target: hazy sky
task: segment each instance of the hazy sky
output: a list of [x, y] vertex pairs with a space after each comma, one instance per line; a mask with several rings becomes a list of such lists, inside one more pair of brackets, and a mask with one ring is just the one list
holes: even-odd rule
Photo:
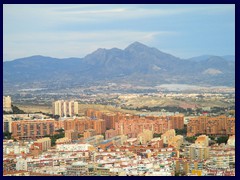
[[183, 58], [189, 58], [194, 56], [210, 54], [211, 55], [235, 55], [235, 5], [169, 5], [165, 4], [161, 5], [89, 5], [86, 4], [72, 5], [17, 5], [3, 4], [3, 61], [35, 55], [42, 55], [60, 58], [71, 57], [83, 57], [88, 54], [99, 48], [111, 48], [115, 47], [123, 49], [127, 47], [130, 43], [137, 41], [141, 42], [151, 47], [155, 47], [164, 52]]

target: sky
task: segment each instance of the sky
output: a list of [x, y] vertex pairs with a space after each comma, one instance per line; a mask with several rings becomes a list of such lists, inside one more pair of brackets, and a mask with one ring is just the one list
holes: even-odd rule
[[235, 55], [235, 5], [229, 4], [180, 4], [176, 5], [166, 4], [141, 4], [102, 5], [86, 4], [52, 4], [54, 5], [46, 4], [37, 5], [29, 4], [3, 4], [3, 61], [13, 60], [19, 58], [37, 55], [48, 56], [58, 58], [79, 57], [83, 57], [99, 48], [104, 48], [109, 49], [114, 47], [123, 49], [133, 42], [137, 41], [165, 52], [181, 58], [189, 58], [202, 55]]

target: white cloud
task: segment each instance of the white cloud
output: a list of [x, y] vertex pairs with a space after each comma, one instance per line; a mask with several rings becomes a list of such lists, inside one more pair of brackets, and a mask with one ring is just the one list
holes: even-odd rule
[[[168, 17], [179, 17], [183, 14], [188, 14], [190, 17], [197, 14], [219, 14], [227, 12], [234, 12], [236, 6], [232, 5], [156, 5], [93, 5], [89, 4], [71, 5], [17, 5], [3, 4], [3, 32], [4, 60], [8, 60], [36, 54], [45, 55], [56, 57], [71, 57], [69, 56], [82, 57], [100, 47], [107, 48], [117, 47], [124, 48], [132, 42], [139, 41], [148, 45], [153, 44], [158, 44], [159, 41], [166, 46], [166, 42], [170, 40], [167, 38], [179, 34], [175, 31], [180, 31], [174, 24], [179, 23], [182, 21], [172, 22], [171, 26], [164, 24], [169, 24]], [[158, 18], [158, 25], [151, 30], [152, 26], [145, 28], [145, 24], [141, 24], [143, 18]], [[131, 30], [126, 30], [127, 25], [124, 26], [124, 22], [138, 22], [138, 27], [131, 27]], [[116, 25], [117, 31], [112, 28], [116, 24], [122, 25], [120, 30]], [[97, 28], [103, 24], [107, 26], [101, 27], [102, 31]], [[150, 29], [148, 32], [142, 29]], [[182, 32], [187, 30], [181, 30]]]
[[152, 32], [130, 31], [98, 31], [94, 32], [69, 32], [47, 33], [31, 33], [21, 34], [21, 37], [17, 34], [10, 35], [6, 35], [4, 39], [4, 60], [11, 60], [15, 58], [19, 58], [24, 56], [37, 55], [35, 54], [45, 55], [62, 58], [65, 57], [82, 57], [95, 50], [99, 48], [111, 48], [115, 47], [123, 49], [124, 48], [131, 43], [135, 41], [139, 41], [143, 43], [150, 44], [154, 41], [156, 37], [161, 38], [161, 36], [171, 36], [176, 34], [176, 32], [170, 32], [164, 31]]
[[[39, 20], [39, 23], [46, 24], [61, 24], [65, 22], [86, 22], [99, 21], [97, 22], [106, 21], [115, 21], [128, 19], [133, 19], [147, 17], [158, 17], [165, 16], [178, 15], [186, 13], [211, 13], [209, 14], [218, 13], [222, 13], [235, 10], [235, 6], [233, 5], [175, 5], [167, 7], [163, 7], [160, 5], [155, 5], [154, 4], [155, 8], [148, 8], [152, 5], [133, 5], [122, 5], [118, 7], [119, 5], [63, 5], [7, 5], [4, 6], [4, 16], [9, 16], [14, 17], [20, 20], [21, 19]], [[41, 22], [40, 20], [44, 20]]]
[[204, 14], [217, 14], [231, 11], [235, 10], [235, 5], [182, 5], [171, 7], [166, 8], [162, 8], [161, 5], [158, 5], [154, 8], [148, 8], [148, 5], [137, 6], [133, 5], [126, 5], [120, 8], [116, 6], [100, 5], [98, 6], [93, 6], [92, 9], [78, 9], [70, 11], [69, 9], [63, 9], [60, 11], [51, 9], [51, 11], [49, 11], [49, 15], [59, 17], [64, 21], [79, 22], [95, 22], [114, 21], [123, 20], [138, 19], [146, 17], [163, 17], [175, 15], [180, 15], [188, 13], [189, 14], [193, 13]]

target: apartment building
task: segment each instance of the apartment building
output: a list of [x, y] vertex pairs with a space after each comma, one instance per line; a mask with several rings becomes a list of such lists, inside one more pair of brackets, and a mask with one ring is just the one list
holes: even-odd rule
[[139, 115], [135, 115], [120, 113], [121, 112], [113, 113], [108, 113], [95, 110], [91, 109], [89, 109], [85, 111], [85, 115], [90, 118], [93, 119], [102, 119], [106, 121], [106, 128], [109, 129], [114, 129], [119, 131], [119, 134], [125, 134], [129, 136], [127, 137], [137, 137], [137, 134], [141, 133], [144, 129], [152, 130], [155, 133], [163, 133], [170, 129], [183, 129], [184, 127], [184, 115], [180, 114], [175, 115], [171, 116], [150, 116], [140, 117]]
[[78, 138], [78, 132], [74, 130], [65, 130], [65, 137], [72, 141], [73, 140], [77, 140]]
[[187, 125], [187, 136], [194, 136], [197, 134], [216, 135], [234, 135], [235, 133], [235, 118], [231, 117], [227, 117], [223, 115], [221, 116], [216, 117], [198, 116], [200, 117], [190, 119], [188, 124]]
[[119, 135], [118, 130], [110, 129], [108, 130], [106, 130], [105, 135], [105, 139], [109, 139], [114, 137], [118, 135], [118, 133]]
[[12, 103], [11, 98], [10, 96], [3, 96], [3, 111], [10, 112], [12, 111], [12, 106], [11, 108]]
[[66, 175], [69, 176], [87, 176], [88, 174], [88, 163], [84, 162], [75, 162], [73, 163], [72, 164], [72, 165], [67, 167], [66, 170]]
[[231, 135], [233, 136], [230, 136], [227, 142], [228, 145], [230, 146], [234, 146], [235, 148], [235, 135]]
[[34, 142], [34, 146], [40, 147], [39, 148], [40, 151], [44, 151], [48, 150], [51, 146], [51, 139], [48, 137], [44, 138], [42, 138], [37, 140], [37, 141]]
[[84, 133], [84, 131], [90, 129], [94, 129], [96, 132], [96, 134], [101, 134], [105, 133], [106, 129], [106, 124], [105, 120], [99, 119], [94, 120], [86, 119], [75, 119], [71, 120], [65, 120], [64, 123], [64, 129], [67, 130], [74, 130], [78, 132], [79, 133]]
[[175, 137], [176, 134], [174, 129], [171, 129], [165, 132], [165, 133], [161, 135], [161, 139], [163, 139], [163, 143], [165, 144], [169, 144], [168, 143], [171, 139]]
[[197, 144], [203, 146], [209, 146], [209, 137], [205, 135], [201, 135], [199, 136], [198, 136], [195, 142], [195, 144]]
[[185, 156], [191, 160], [201, 160], [208, 159], [209, 157], [209, 147], [202, 146], [197, 144], [193, 144], [189, 146], [186, 146], [185, 149]]
[[179, 150], [181, 145], [182, 145], [183, 141], [183, 136], [179, 135], [176, 136], [175, 136], [170, 140], [168, 141], [168, 145], [169, 147], [173, 147], [178, 150]]
[[96, 131], [93, 129], [88, 129], [84, 131], [83, 136], [84, 139], [97, 135]]
[[153, 132], [149, 130], [143, 130], [143, 132], [138, 134], [137, 139], [139, 144], [148, 144], [146, 143], [150, 142], [153, 137]]
[[72, 117], [73, 116], [78, 115], [78, 102], [74, 101], [69, 101], [59, 100], [52, 103], [52, 111], [54, 115], [59, 115], [61, 117], [66, 117], [68, 116]]
[[39, 138], [40, 138], [46, 135], [53, 135], [54, 133], [55, 128], [54, 127], [54, 120], [52, 119], [48, 119], [50, 120], [24, 120], [16, 121], [12, 122], [12, 136], [15, 138], [20, 139]]

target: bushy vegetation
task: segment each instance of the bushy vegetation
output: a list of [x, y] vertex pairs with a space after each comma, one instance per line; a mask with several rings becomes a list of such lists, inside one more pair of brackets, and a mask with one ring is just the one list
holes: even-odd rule
[[153, 135], [153, 139], [154, 138], [160, 137], [160, 139], [162, 134], [160, 133], [161, 134], [154, 133]]
[[26, 114], [26, 112], [25, 112], [17, 107], [17, 106], [12, 105], [12, 112], [9, 112], [3, 111], [3, 114]]
[[175, 129], [176, 135], [181, 135], [185, 136], [187, 133], [187, 124], [186, 126], [185, 124], [183, 129]]
[[53, 118], [57, 120], [61, 117], [59, 115], [55, 115], [48, 113], [41, 113], [43, 114], [50, 117], [51, 118]]
[[63, 129], [60, 129], [56, 131], [60, 133], [59, 134], [51, 135], [46, 135], [43, 137], [50, 137], [51, 141], [51, 146], [55, 146], [56, 144], [56, 140], [61, 138], [65, 137], [65, 134]]
[[225, 143], [226, 144], [228, 140], [228, 136], [222, 136], [217, 138], [217, 142], [218, 144]]
[[185, 137], [185, 140], [191, 143], [194, 143], [197, 138], [197, 136], [193, 136], [191, 137]]
[[[214, 141], [216, 137], [217, 137], [216, 143], [217, 142], [218, 144], [225, 143], [226, 144], [228, 140], [229, 137], [227, 136], [219, 136], [221, 137], [214, 136], [209, 136], [209, 138], [213, 141]], [[194, 143], [198, 136], [202, 134], [196, 134], [195, 136], [189, 137], [185, 137], [185, 140], [191, 143]]]
[[156, 106], [152, 107], [144, 106], [142, 107], [137, 107], [136, 110], [139, 111], [145, 110], [153, 112], [160, 111], [164, 110], [170, 112], [176, 112], [185, 113], [189, 111], [193, 111], [190, 109], [185, 109], [180, 107], [170, 106], [163, 106], [165, 107]]
[[3, 139], [11, 139], [12, 137], [10, 136], [13, 134], [7, 131], [5, 132], [3, 132]]

